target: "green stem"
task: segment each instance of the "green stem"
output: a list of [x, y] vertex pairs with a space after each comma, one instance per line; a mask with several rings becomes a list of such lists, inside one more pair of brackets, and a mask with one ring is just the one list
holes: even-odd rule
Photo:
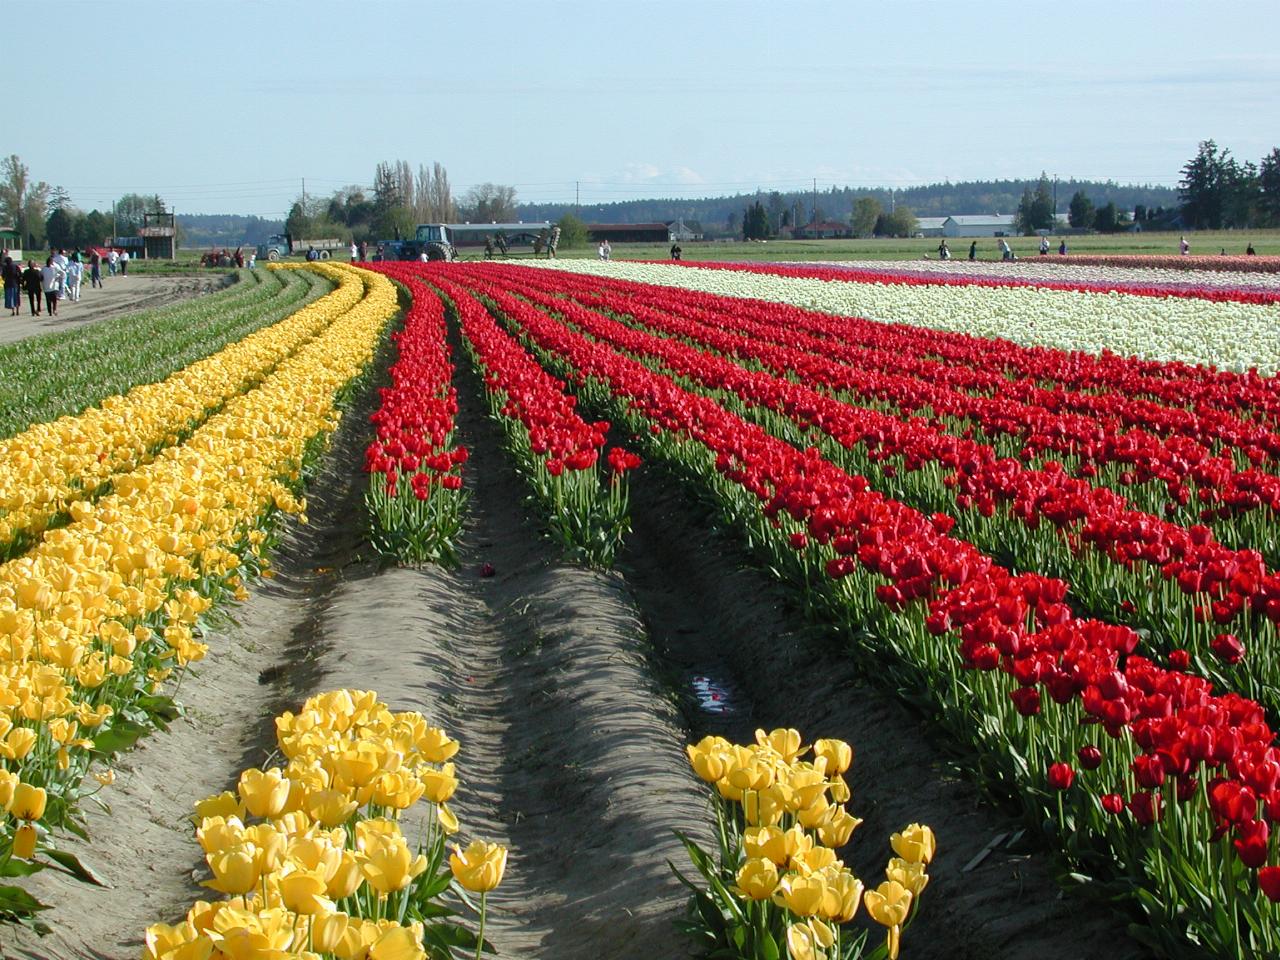
[[480, 896], [480, 915], [479, 930], [477, 938], [477, 943], [476, 960], [481, 960], [484, 942], [487, 901], [487, 893], [482, 892]]

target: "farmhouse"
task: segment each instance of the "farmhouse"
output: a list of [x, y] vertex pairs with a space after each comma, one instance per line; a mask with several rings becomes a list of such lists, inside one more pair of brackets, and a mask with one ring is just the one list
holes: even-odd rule
[[612, 243], [619, 242], [636, 242], [665, 243], [669, 242], [669, 231], [666, 222], [622, 224], [591, 223], [586, 225], [589, 237], [592, 242], [608, 240]]
[[916, 231], [916, 235], [924, 237], [940, 237], [944, 235], [944, 227], [947, 217], [919, 217], [915, 219], [917, 224]]
[[668, 224], [668, 240], [671, 242], [686, 242], [703, 239], [703, 234], [686, 225], [682, 218]]
[[1013, 215], [954, 215], [946, 218], [942, 226], [942, 235], [949, 237], [993, 237], [1012, 236], [1016, 234], [1015, 219]]

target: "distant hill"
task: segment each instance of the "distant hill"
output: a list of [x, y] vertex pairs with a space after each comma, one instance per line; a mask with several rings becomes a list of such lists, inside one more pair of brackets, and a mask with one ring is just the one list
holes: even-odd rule
[[[750, 193], [701, 199], [651, 199], [584, 205], [577, 212], [585, 221], [630, 223], [683, 220], [699, 222], [707, 232], [724, 232], [731, 215], [740, 224], [743, 208], [759, 199], [768, 209], [773, 194], [767, 190]], [[1000, 180], [932, 184], [896, 190], [893, 197], [897, 204], [905, 204], [919, 217], [971, 214], [1013, 214], [1026, 187], [1035, 190], [1038, 180]], [[1123, 185], [1112, 182], [1061, 180], [1057, 186], [1057, 209], [1064, 214], [1074, 192], [1083, 191], [1097, 207], [1113, 201], [1121, 210], [1132, 210], [1135, 205], [1171, 208], [1179, 204], [1176, 188], [1147, 185]], [[847, 221], [851, 215], [854, 201], [863, 196], [874, 196], [887, 211], [891, 205], [890, 190], [847, 187], [834, 187], [817, 192], [817, 205], [821, 218]], [[574, 209], [572, 204], [543, 204], [523, 203], [516, 206], [519, 220], [553, 220]], [[781, 192], [773, 203], [788, 210], [801, 203], [805, 222], [811, 216], [815, 195], [810, 191]]]
[[195, 248], [251, 246], [265, 241], [271, 234], [283, 233], [285, 221], [265, 219], [255, 216], [220, 214], [178, 214], [176, 218], [181, 234], [181, 245], [188, 248]]

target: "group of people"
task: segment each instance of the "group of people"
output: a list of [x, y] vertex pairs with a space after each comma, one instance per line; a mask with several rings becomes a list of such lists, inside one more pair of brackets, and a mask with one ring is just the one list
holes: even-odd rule
[[611, 261], [612, 249], [611, 245], [607, 239], [603, 239], [598, 246], [598, 258], [603, 261]]
[[129, 252], [112, 249], [105, 254], [95, 248], [85, 252], [74, 250], [69, 254], [62, 248], [49, 254], [43, 267], [37, 267], [35, 259], [28, 259], [26, 268], [5, 251], [0, 269], [3, 285], [5, 306], [13, 317], [19, 315], [22, 293], [26, 292], [31, 316], [57, 316], [59, 302], [80, 302], [83, 281], [87, 272], [92, 288], [103, 288], [102, 269], [104, 261], [111, 276], [128, 274]]
[[[1001, 237], [998, 241], [1002, 260], [1007, 261], [1013, 261], [1017, 258], [1006, 238]], [[951, 260], [951, 253], [947, 241], [943, 238], [938, 248], [938, 255], [940, 260]], [[1047, 236], [1042, 236], [1039, 247], [1039, 254], [1046, 257], [1050, 251], [1050, 244]], [[977, 258], [977, 239], [971, 241], [967, 259], [974, 262]], [[1060, 240], [1057, 254], [1065, 256], [1068, 250], [1065, 238]]]

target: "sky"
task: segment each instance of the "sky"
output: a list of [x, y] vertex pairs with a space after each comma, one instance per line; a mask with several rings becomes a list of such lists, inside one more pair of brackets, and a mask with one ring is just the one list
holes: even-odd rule
[[904, 187], [937, 181], [1052, 176], [1172, 185], [1201, 140], [1212, 138], [1242, 160], [1257, 160], [1280, 142], [1280, 23], [1274, 0], [1116, 0], [1061, 3], [994, 0], [897, 0], [822, 2], [799, 0], [633, 0], [629, 2], [373, 0], [60, 0], [56, 44], [34, 34], [0, 55], [33, 110], [13, 109], [0, 142], [0, 155], [18, 154], [34, 178], [65, 187], [78, 207], [106, 209], [124, 193], [160, 194], [179, 213], [241, 213], [282, 218], [299, 193], [327, 195], [348, 184], [371, 184], [379, 160], [445, 164], [456, 195], [483, 181], [514, 185], [521, 201], [591, 203], [649, 197], [705, 196], [838, 185]]

